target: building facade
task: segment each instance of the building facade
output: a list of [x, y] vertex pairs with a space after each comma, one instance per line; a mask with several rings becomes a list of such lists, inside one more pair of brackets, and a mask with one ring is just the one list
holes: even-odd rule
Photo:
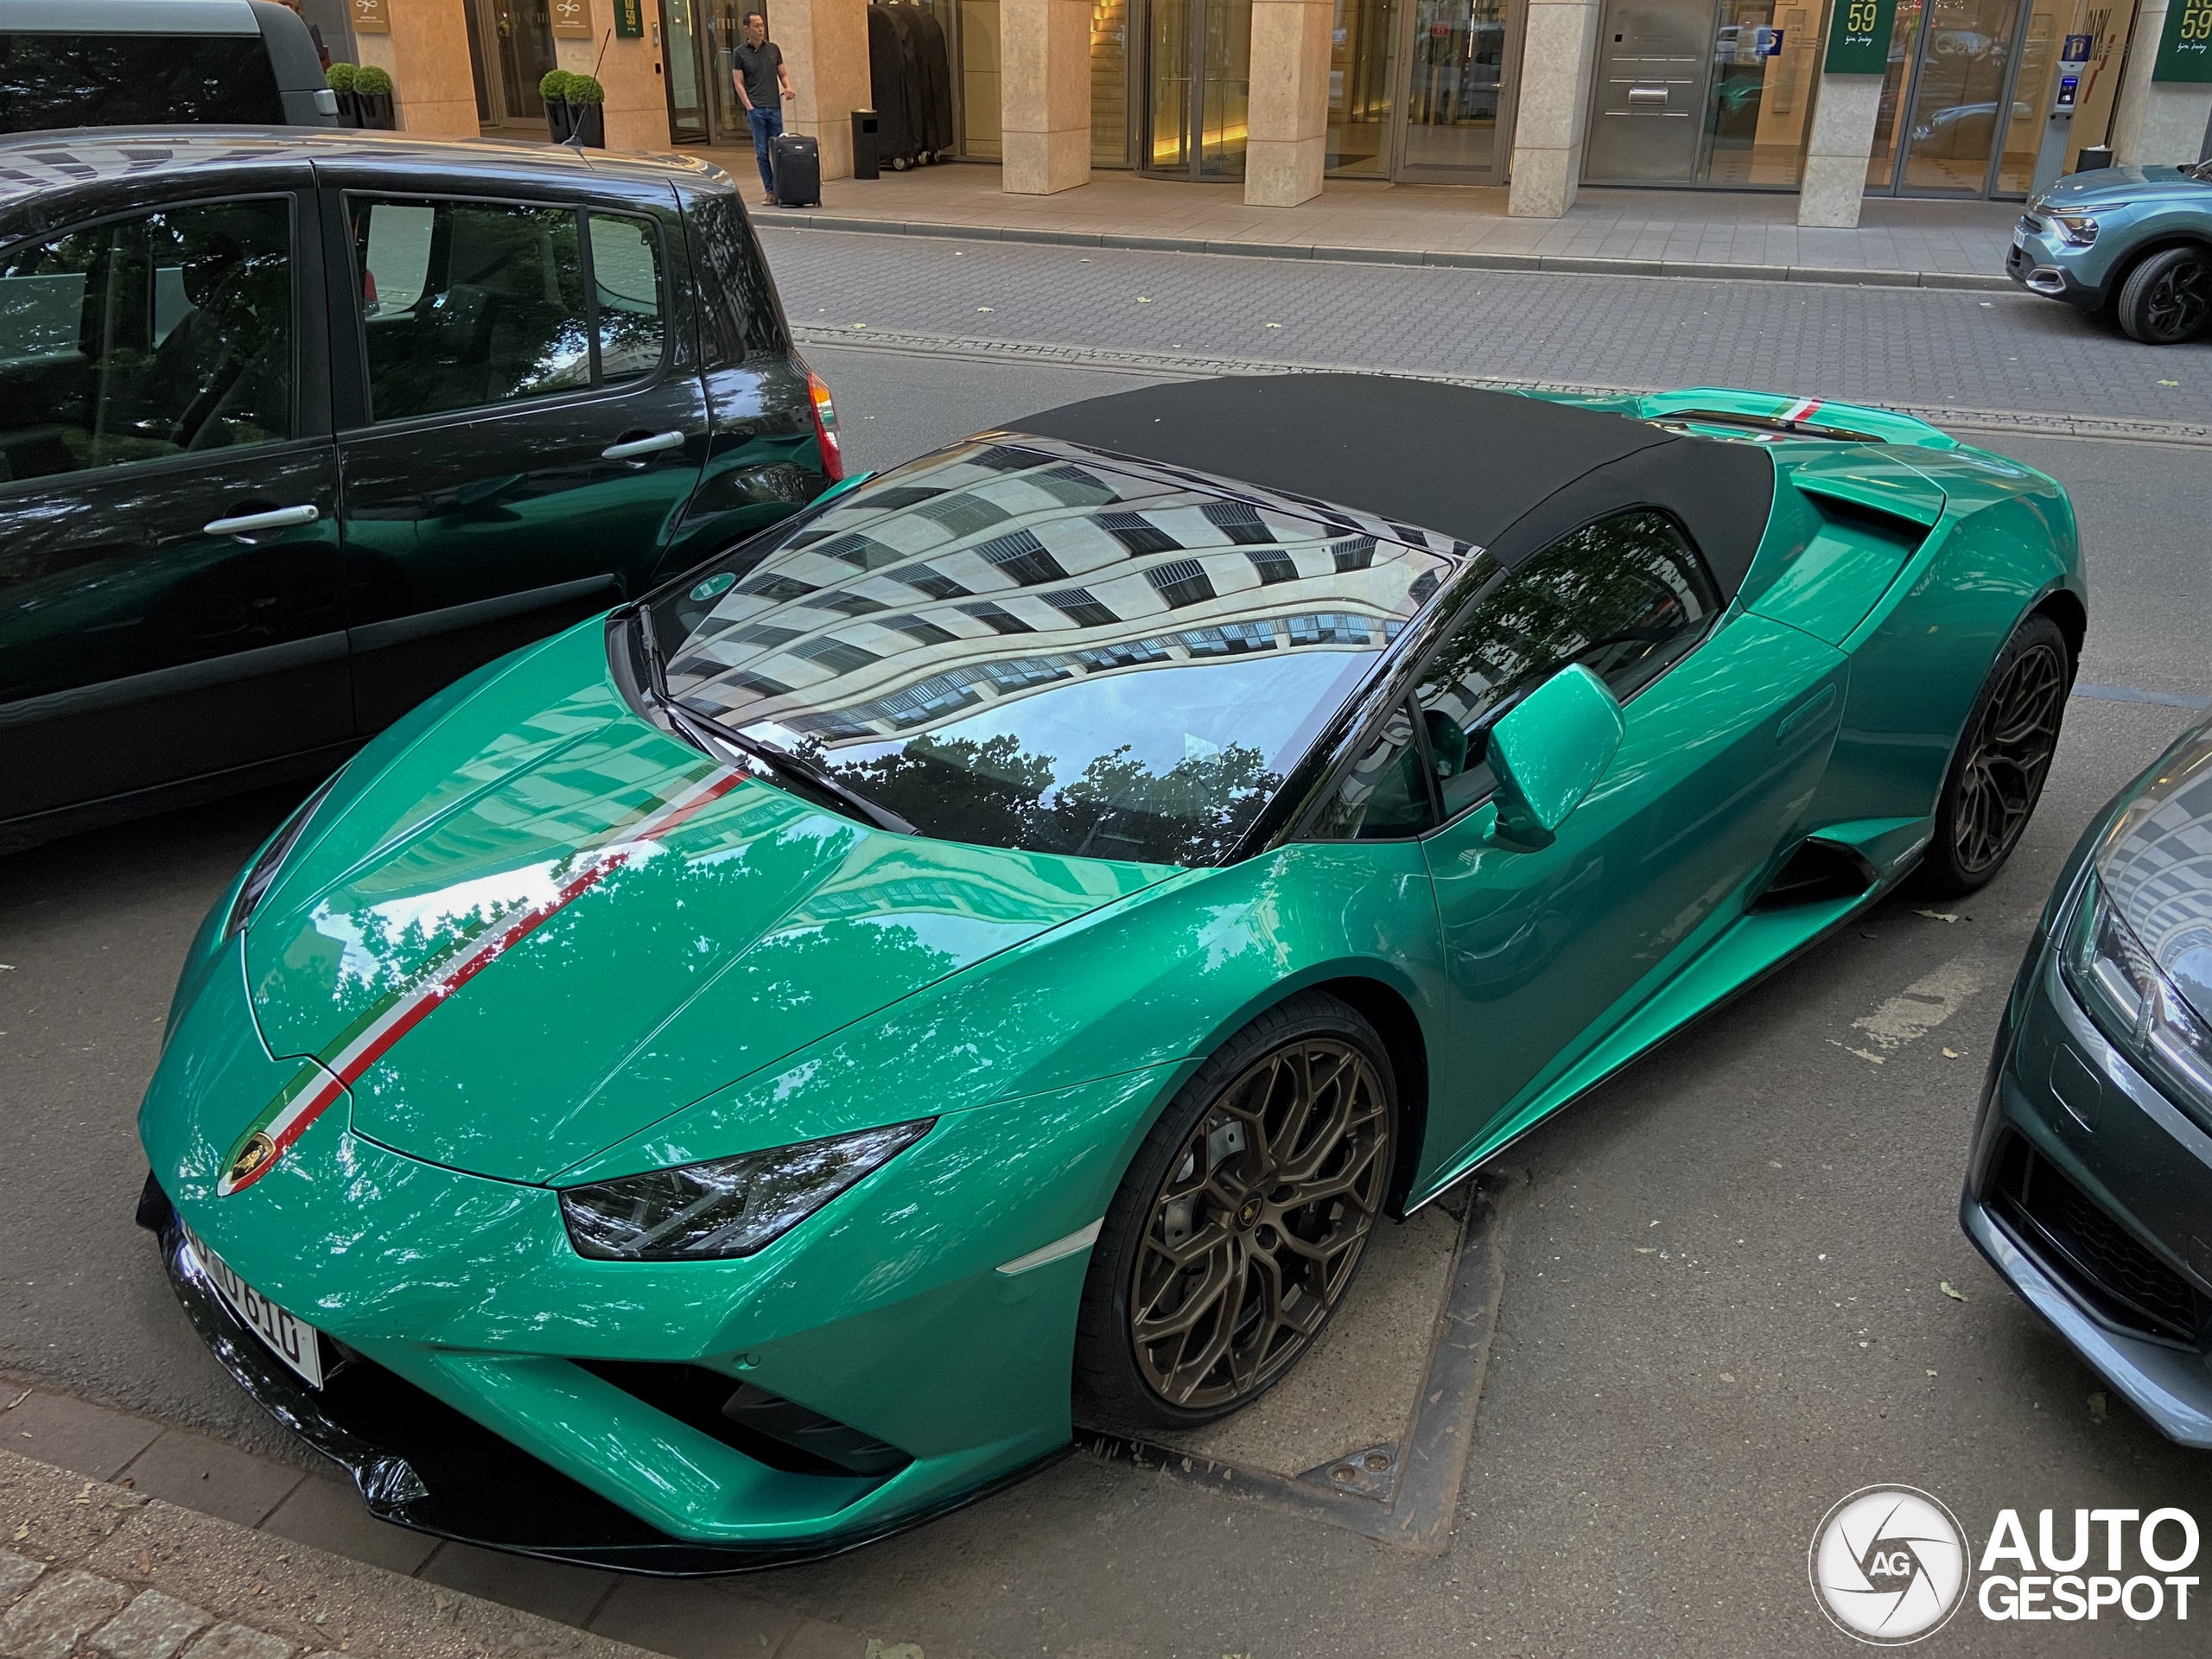
[[[1007, 192], [1050, 194], [1115, 168], [1164, 179], [1241, 182], [1248, 203], [1293, 207], [1338, 179], [1506, 186], [1515, 214], [1559, 216], [1583, 183], [1796, 193], [1802, 224], [1853, 225], [1868, 194], [2016, 199], [2098, 144], [2126, 162], [2190, 162], [2204, 155], [2212, 114], [2212, 0], [898, 0], [932, 10], [950, 44], [958, 155], [1001, 165]], [[819, 139], [827, 178], [850, 174], [849, 112], [871, 105], [865, 0], [308, 0], [334, 44], [393, 73], [407, 129], [432, 133], [543, 132], [537, 80], [550, 67], [596, 73], [607, 87], [607, 143], [638, 149], [750, 143], [727, 67], [746, 10], [766, 9], [799, 92], [786, 127]]]

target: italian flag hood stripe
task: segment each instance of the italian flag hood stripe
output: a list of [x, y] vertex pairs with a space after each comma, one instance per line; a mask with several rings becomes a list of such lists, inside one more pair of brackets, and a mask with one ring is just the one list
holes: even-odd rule
[[[659, 841], [746, 779], [746, 772], [728, 770], [691, 783], [613, 831], [598, 847], [586, 851], [550, 897], [493, 916], [462, 939], [408, 986], [390, 995], [353, 1022], [324, 1052], [302, 1063], [299, 1072], [239, 1137], [226, 1157], [216, 1191], [224, 1197], [251, 1185], [274, 1167], [291, 1145], [413, 1027], [474, 977], [546, 922], [628, 861], [639, 848]], [[265, 1137], [270, 1145], [246, 1157], [256, 1137]]]

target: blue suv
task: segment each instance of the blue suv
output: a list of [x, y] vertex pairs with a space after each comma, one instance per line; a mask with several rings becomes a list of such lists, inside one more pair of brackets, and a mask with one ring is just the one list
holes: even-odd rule
[[2114, 167], [2067, 176], [2031, 200], [2014, 233], [2006, 268], [2010, 276], [2031, 291], [2094, 311], [2110, 307], [2125, 333], [2139, 342], [2176, 344], [2198, 334], [2212, 313], [2212, 161], [2188, 167], [2165, 165]]

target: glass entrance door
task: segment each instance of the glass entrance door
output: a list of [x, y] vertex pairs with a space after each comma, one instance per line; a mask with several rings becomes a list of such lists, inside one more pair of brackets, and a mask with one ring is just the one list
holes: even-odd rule
[[1147, 172], [1185, 178], [1224, 181], [1243, 177], [1248, 123], [1251, 0], [1151, 0], [1148, 16], [1146, 137], [1142, 164]]
[[488, 130], [512, 128], [531, 129], [539, 137], [547, 137], [543, 105], [537, 91], [543, 76], [556, 66], [548, 0], [467, 0], [463, 9], [480, 125]]
[[709, 141], [708, 66], [702, 60], [705, 44], [695, 0], [661, 0], [659, 9], [664, 41], [663, 58], [671, 143], [704, 144]]
[[[1999, 181], [1998, 164], [2015, 121], [2027, 132], [2040, 133], [2037, 112], [2014, 102], [2025, 17], [2019, 0], [1899, 0], [1868, 176], [1868, 190], [1879, 194], [1984, 196], [2022, 188], [2010, 178]], [[2039, 43], [2046, 57], [2050, 41]]]
[[1487, 182], [1503, 176], [1499, 137], [1501, 105], [1506, 82], [1508, 14], [1507, 0], [1404, 0], [1411, 36], [1401, 55], [1406, 65], [1406, 86], [1400, 104], [1405, 112], [1395, 175], [1410, 181]]

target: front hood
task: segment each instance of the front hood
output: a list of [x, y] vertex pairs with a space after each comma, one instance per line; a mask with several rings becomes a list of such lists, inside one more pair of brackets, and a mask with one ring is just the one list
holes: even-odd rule
[[633, 715], [603, 683], [566, 693], [516, 718], [518, 691], [551, 690], [545, 665], [575, 657], [564, 640], [521, 673], [460, 704], [423, 741], [386, 766], [296, 858], [249, 929], [245, 964], [253, 1011], [272, 1054], [315, 1057], [350, 1092], [353, 1128], [390, 1149], [474, 1173], [538, 1183], [757, 1069], [958, 969], [1173, 874], [1153, 867], [1012, 852], [888, 834], [828, 812], [712, 761]]
[[2111, 208], [2137, 201], [2180, 195], [2197, 195], [2212, 204], [2212, 185], [2195, 179], [2179, 167], [2169, 165], [2130, 165], [2106, 168], [2070, 175], [2054, 184], [2030, 204], [2030, 211]]
[[2109, 833], [2097, 867], [2098, 880], [2107, 897], [2199, 1017], [2212, 1020], [2212, 721], [2187, 735], [2163, 760], [2147, 787], [2126, 807]]

